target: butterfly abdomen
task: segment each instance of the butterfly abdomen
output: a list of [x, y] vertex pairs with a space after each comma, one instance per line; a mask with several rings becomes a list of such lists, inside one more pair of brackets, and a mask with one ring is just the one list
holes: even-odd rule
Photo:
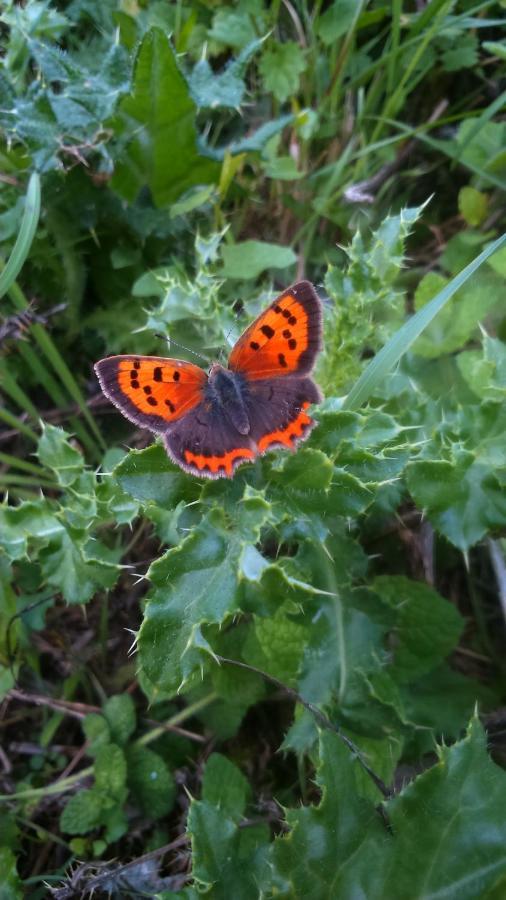
[[212, 405], [220, 414], [224, 413], [230, 422], [240, 434], [245, 435], [251, 430], [247, 410], [247, 398], [248, 390], [245, 377], [216, 364], [211, 368], [206, 394]]

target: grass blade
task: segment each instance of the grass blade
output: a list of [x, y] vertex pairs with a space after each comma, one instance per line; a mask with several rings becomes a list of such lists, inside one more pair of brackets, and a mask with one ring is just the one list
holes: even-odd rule
[[39, 439], [38, 435], [28, 426], [21, 420], [4, 408], [0, 408], [0, 422], [2, 421], [11, 428], [19, 432], [37, 444]]
[[342, 408], [349, 410], [356, 409], [366, 402], [382, 380], [394, 367], [409, 348], [456, 292], [474, 273], [478, 268], [506, 242], [505, 233], [486, 248], [428, 303], [405, 323], [378, 353], [361, 375], [345, 399]]
[[14, 282], [28, 256], [39, 220], [41, 202], [40, 179], [38, 173], [33, 173], [30, 178], [27, 191], [23, 217], [20, 229], [15, 244], [8, 261], [0, 275], [0, 299], [6, 293]]

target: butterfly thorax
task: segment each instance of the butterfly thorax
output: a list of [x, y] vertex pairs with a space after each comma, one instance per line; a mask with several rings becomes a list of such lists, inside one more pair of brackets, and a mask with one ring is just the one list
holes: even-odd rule
[[211, 404], [213, 408], [222, 413], [224, 412], [231, 423], [239, 433], [244, 435], [249, 433], [250, 427], [246, 404], [247, 390], [246, 381], [242, 375], [235, 373], [216, 363], [211, 368], [205, 393], [207, 402]]

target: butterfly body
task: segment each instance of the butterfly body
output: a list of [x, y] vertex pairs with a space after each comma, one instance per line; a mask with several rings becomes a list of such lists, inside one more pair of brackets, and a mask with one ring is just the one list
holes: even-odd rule
[[95, 366], [102, 389], [108, 398], [133, 422], [161, 434], [169, 457], [183, 469], [192, 474], [211, 478], [232, 477], [237, 467], [276, 447], [295, 449], [299, 441], [306, 438], [315, 424], [307, 412], [308, 407], [321, 399], [320, 390], [309, 376], [317, 354], [321, 348], [321, 304], [312, 286], [303, 280], [289, 288], [249, 326], [232, 349], [227, 368], [215, 362], [208, 373], [187, 361], [141, 356], [113, 356], [100, 361]]
[[239, 373], [235, 373], [219, 364], [214, 364], [209, 373], [207, 385], [204, 392], [207, 402], [211, 404], [215, 417], [225, 415], [231, 424], [240, 434], [245, 435], [249, 433], [250, 427], [247, 404], [249, 396], [248, 384], [244, 376]]

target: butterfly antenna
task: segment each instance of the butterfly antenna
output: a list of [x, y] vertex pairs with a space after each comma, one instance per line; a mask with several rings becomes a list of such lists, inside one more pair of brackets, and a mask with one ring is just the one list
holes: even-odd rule
[[207, 365], [211, 365], [211, 361], [205, 357], [194, 350], [183, 345], [170, 338], [167, 337], [159, 333], [155, 333], [155, 337], [165, 341], [169, 344], [169, 348], [173, 345], [191, 354], [205, 362]]
[[[220, 348], [219, 354], [221, 358], [225, 358], [226, 353], [227, 355], [227, 359], [230, 352], [230, 347], [228, 342], [231, 334], [233, 333], [235, 326], [231, 326], [225, 336], [225, 347]], [[239, 312], [234, 310], [234, 313], [237, 323], [239, 319]]]

